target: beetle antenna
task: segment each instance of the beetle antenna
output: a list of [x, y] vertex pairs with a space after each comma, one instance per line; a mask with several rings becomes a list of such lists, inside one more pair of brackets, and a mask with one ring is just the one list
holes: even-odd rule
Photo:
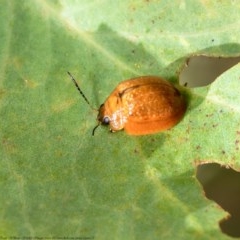
[[92, 136], [94, 136], [95, 131], [101, 124], [101, 122], [97, 122], [99, 123], [93, 128], [92, 132]]
[[72, 80], [74, 84], [78, 90], [81, 95], [87, 103], [92, 109], [97, 110], [93, 108], [88, 100], [80, 88], [75, 79], [70, 72], [67, 72]]

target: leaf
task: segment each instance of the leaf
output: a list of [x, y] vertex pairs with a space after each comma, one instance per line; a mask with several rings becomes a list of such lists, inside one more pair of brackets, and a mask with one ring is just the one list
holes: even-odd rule
[[95, 239], [229, 239], [219, 230], [218, 221], [227, 215], [212, 202], [205, 199], [200, 186], [195, 177], [195, 162], [214, 161], [239, 167], [238, 151], [234, 143], [239, 131], [239, 93], [239, 65], [226, 72], [210, 86], [188, 91], [189, 105], [185, 118], [174, 129], [154, 135], [138, 137], [130, 137], [123, 131], [111, 134], [104, 128], [97, 129], [95, 136], [90, 136], [95, 123], [96, 115], [78, 94], [67, 73], [68, 70], [74, 75], [91, 104], [97, 108], [120, 81], [136, 76], [147, 75], [158, 75], [177, 83], [177, 73], [188, 56], [197, 52], [215, 53], [224, 56], [239, 53], [239, 21], [240, 11], [238, 2], [228, 1], [221, 3], [202, 1], [181, 2], [177, 1], [122, 1], [118, 3], [111, 1], [2, 1], [1, 8], [0, 34], [1, 38], [0, 67], [0, 112], [2, 120], [0, 124], [1, 133], [0, 166], [1, 207], [0, 236], [7, 237], [15, 236], [21, 238], [28, 237], [49, 238], [69, 237]]

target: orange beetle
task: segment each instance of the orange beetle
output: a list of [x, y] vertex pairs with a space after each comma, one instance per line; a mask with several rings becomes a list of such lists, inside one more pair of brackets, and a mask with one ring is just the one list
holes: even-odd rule
[[[99, 123], [93, 130], [93, 135], [96, 128], [100, 125], [110, 125], [110, 131], [113, 132], [124, 129], [129, 135], [142, 135], [151, 134], [169, 129], [178, 123], [183, 116], [186, 110], [186, 105], [183, 97], [179, 91], [172, 84], [167, 81], [155, 76], [144, 76], [127, 80], [120, 83], [100, 107], [97, 119]], [[69, 74], [71, 77], [84, 99], [89, 103], [70, 73]]]

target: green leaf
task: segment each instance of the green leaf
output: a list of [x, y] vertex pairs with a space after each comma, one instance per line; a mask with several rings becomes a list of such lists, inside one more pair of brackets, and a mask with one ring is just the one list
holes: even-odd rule
[[210, 86], [188, 90], [189, 108], [183, 120], [171, 130], [154, 135], [138, 137], [129, 136], [123, 131], [110, 134], [106, 128], [100, 126], [93, 138], [91, 134], [97, 113], [89, 107], [79, 95], [66, 72], [70, 71], [74, 75], [91, 104], [96, 108], [102, 103], [120, 81], [133, 77], [144, 75], [158, 75], [177, 83], [177, 73], [182, 66], [186, 57], [194, 53], [205, 53], [226, 56], [240, 52], [240, 33], [239, 29], [240, 9], [237, 1], [212, 2], [208, 1], [140, 1], [134, 0], [117, 2], [108, 0], [102, 1], [22, 1], [1, 1], [0, 18], [0, 39], [1, 43], [0, 60], [0, 140], [0, 202], [0, 237], [36, 237], [40, 238], [59, 237], [95, 239], [229, 239], [219, 230], [218, 221], [228, 215], [215, 204], [204, 197], [200, 186], [195, 177], [195, 164], [206, 161], [232, 165], [239, 168], [239, 150], [235, 143], [239, 136], [239, 65], [226, 72]]

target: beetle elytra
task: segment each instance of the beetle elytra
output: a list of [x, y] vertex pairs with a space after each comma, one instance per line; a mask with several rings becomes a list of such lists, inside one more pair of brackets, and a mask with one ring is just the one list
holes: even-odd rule
[[[111, 133], [117, 131], [124, 129], [129, 135], [143, 135], [157, 133], [169, 129], [178, 123], [182, 118], [186, 110], [186, 104], [184, 99], [179, 90], [167, 81], [155, 76], [143, 76], [124, 81], [119, 84], [100, 107], [98, 111], [98, 117], [97, 115], [98, 125], [93, 130], [93, 136], [96, 129], [99, 125], [109, 125]], [[69, 73], [80, 93], [88, 104], [90, 105], [88, 101], [80, 89], [72, 75]]]

